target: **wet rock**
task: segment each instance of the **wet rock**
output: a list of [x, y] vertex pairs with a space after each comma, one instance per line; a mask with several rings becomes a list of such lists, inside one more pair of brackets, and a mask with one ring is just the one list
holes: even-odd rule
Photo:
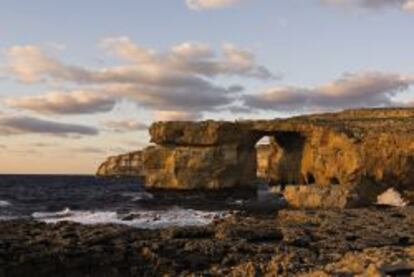
[[[33, 271], [38, 276], [232, 276], [305, 276], [354, 276], [380, 273], [385, 276], [411, 276], [414, 260], [414, 206], [408, 206], [404, 208], [393, 208], [381, 209], [377, 207], [341, 210], [283, 210], [273, 214], [265, 213], [252, 215], [242, 212], [223, 218], [208, 226], [182, 227], [174, 227], [152, 230], [137, 229], [119, 225], [98, 225], [88, 226], [67, 222], [48, 224], [28, 220], [0, 221], [0, 273], [4, 276], [33, 276]], [[403, 216], [392, 216], [397, 213]]]

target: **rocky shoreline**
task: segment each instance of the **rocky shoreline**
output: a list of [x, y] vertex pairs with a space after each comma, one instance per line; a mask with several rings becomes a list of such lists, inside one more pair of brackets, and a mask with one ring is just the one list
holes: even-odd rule
[[197, 227], [172, 227], [155, 230], [137, 229], [119, 225], [95, 225], [89, 226], [66, 222], [47, 224], [29, 220], [0, 221], [0, 276], [33, 276], [34, 272], [39, 276], [354, 276], [359, 274], [365, 276], [414, 276], [414, 205], [403, 208], [375, 207], [369, 208], [338, 210], [293, 210], [283, 209], [276, 212], [253, 212], [242, 211], [236, 212], [207, 226]]

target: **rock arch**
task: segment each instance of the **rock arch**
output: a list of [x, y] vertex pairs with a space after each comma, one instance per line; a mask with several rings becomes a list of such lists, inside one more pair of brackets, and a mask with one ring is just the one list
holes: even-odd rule
[[[273, 182], [297, 186], [290, 190], [291, 195], [301, 195], [299, 203], [305, 203], [309, 206], [320, 206], [324, 203], [343, 205], [349, 203], [348, 198], [356, 198], [355, 202], [373, 202], [378, 193], [393, 184], [398, 189], [414, 189], [414, 109], [395, 109], [351, 110], [337, 113], [296, 117], [288, 119], [225, 122], [219, 121], [187, 122], [155, 122], [150, 129], [151, 141], [157, 145], [142, 151], [142, 171], [146, 179], [146, 186], [150, 188], [183, 189], [214, 189], [252, 187], [255, 182], [257, 165], [255, 143], [264, 136], [274, 137], [274, 152], [270, 160], [269, 177]], [[309, 197], [309, 193], [325, 195], [325, 199]], [[327, 197], [331, 197], [329, 201], [324, 201]], [[305, 202], [310, 199], [315, 201]]]

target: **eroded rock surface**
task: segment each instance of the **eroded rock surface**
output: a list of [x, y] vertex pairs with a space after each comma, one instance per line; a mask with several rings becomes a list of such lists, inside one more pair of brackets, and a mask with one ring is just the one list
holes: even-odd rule
[[110, 157], [103, 163], [99, 167], [97, 172], [97, 176], [108, 176], [112, 177], [121, 176], [134, 177], [132, 176], [142, 177], [145, 175], [143, 167], [142, 158], [142, 151], [137, 151], [129, 153]]
[[[273, 184], [314, 185], [327, 188], [320, 191], [335, 190], [324, 195], [332, 196], [336, 191], [333, 187], [339, 186], [345, 194], [356, 196], [360, 199], [354, 203], [374, 203], [378, 194], [391, 187], [401, 191], [409, 191], [414, 189], [414, 109], [393, 108], [383, 109], [351, 110], [338, 113], [304, 116], [285, 119], [227, 122], [210, 121], [198, 122], [156, 122], [150, 128], [151, 140], [156, 146], [144, 151], [142, 164], [147, 187], [152, 188], [179, 189], [210, 189], [233, 188], [254, 186], [257, 179], [257, 151], [255, 145], [264, 136], [271, 137], [272, 142], [267, 150], [267, 161], [260, 160], [259, 165], [260, 173], [266, 172], [267, 176], [262, 176]], [[289, 196], [294, 201], [296, 191], [291, 189]], [[297, 197], [302, 197], [303, 191], [297, 190]], [[267, 171], [260, 167], [267, 163]], [[307, 191], [318, 193], [316, 188]]]
[[338, 186], [333, 187], [323, 186], [290, 185], [286, 187], [283, 194], [286, 200], [292, 207], [297, 208], [342, 208], [353, 207], [363, 205], [363, 203], [359, 203], [360, 197], [347, 188]]
[[[235, 145], [196, 147], [180, 146], [174, 147], [169, 145], [155, 147], [144, 152], [143, 165], [145, 169], [146, 182], [146, 186], [151, 188], [178, 189], [218, 189], [233, 188], [236, 182], [241, 187], [250, 185], [255, 178], [255, 172], [251, 172], [255, 167], [249, 167], [245, 164], [237, 162], [244, 155], [253, 155], [249, 158], [255, 162], [256, 157], [251, 152], [240, 152]], [[244, 182], [249, 178], [254, 178], [248, 182]]]
[[[25, 220], [0, 222], [0, 276], [51, 276], [253, 276], [410, 276], [414, 271], [414, 206], [401, 209], [397, 208], [383, 209], [353, 209], [342, 211], [328, 210], [283, 210], [277, 214], [258, 214], [240, 213], [217, 221], [210, 225], [195, 227], [173, 227], [156, 230], [136, 229], [118, 225], [104, 225], [86, 226], [68, 222], [48, 224]], [[367, 273], [377, 273], [377, 275], [363, 275]]]

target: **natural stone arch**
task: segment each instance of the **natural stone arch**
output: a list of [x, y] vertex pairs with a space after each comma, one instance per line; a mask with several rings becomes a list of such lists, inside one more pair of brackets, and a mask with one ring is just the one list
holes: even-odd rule
[[[267, 174], [268, 173], [267, 179], [274, 185], [298, 184], [303, 183], [303, 180], [301, 172], [301, 168], [302, 158], [306, 140], [306, 134], [301, 132], [287, 131], [256, 131], [254, 134], [255, 139], [250, 142], [252, 143], [246, 147], [255, 154], [249, 155], [249, 157], [257, 157], [256, 143], [264, 137], [270, 137], [268, 160], [267, 162], [268, 166]], [[252, 164], [257, 168], [257, 164], [252, 163], [251, 161], [247, 161], [248, 164]]]
[[[142, 165], [147, 188], [190, 189], [213, 189], [251, 187], [256, 178], [256, 152], [254, 146], [262, 136], [274, 136], [284, 154], [293, 156], [288, 163], [284, 163], [280, 153], [276, 154], [275, 170], [271, 170], [276, 181], [294, 184], [296, 188], [290, 192], [294, 195], [303, 195], [298, 203], [303, 206], [342, 206], [349, 201], [345, 198], [349, 196], [367, 200], [363, 203], [372, 203], [379, 192], [390, 186], [403, 190], [412, 190], [414, 178], [414, 109], [374, 109], [370, 110], [351, 110], [338, 113], [303, 116], [287, 119], [238, 121], [234, 122], [213, 121], [193, 122], [156, 122], [150, 128], [151, 141], [157, 145], [143, 151]], [[121, 169], [123, 164], [109, 160], [106, 165], [101, 167], [99, 172], [106, 176]], [[310, 193], [321, 196], [318, 201], [307, 202]], [[342, 201], [337, 201], [336, 196], [341, 197]], [[305, 190], [299, 184], [305, 184]]]

